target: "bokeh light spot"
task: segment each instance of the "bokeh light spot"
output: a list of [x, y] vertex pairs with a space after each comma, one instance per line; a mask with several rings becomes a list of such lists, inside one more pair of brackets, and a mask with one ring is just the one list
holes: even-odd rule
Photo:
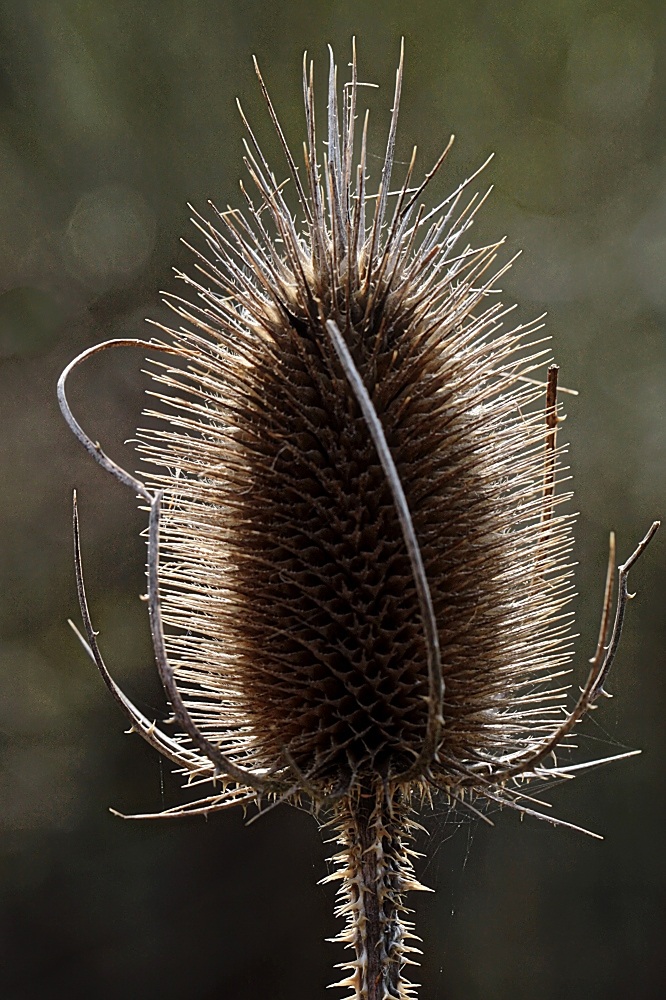
[[69, 263], [84, 282], [107, 285], [114, 284], [116, 280], [124, 280], [142, 270], [153, 249], [155, 236], [155, 222], [153, 213], [142, 197], [136, 190], [120, 185], [109, 185], [88, 192], [80, 198], [67, 224], [65, 252]]

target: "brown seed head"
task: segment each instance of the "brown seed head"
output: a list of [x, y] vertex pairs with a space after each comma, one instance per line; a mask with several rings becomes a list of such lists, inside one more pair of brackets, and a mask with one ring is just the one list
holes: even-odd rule
[[157, 469], [150, 484], [163, 490], [160, 578], [167, 653], [190, 714], [203, 733], [244, 766], [275, 775], [300, 773], [322, 798], [376, 774], [391, 780], [410, 770], [426, 740], [429, 688], [428, 651], [417, 587], [389, 478], [325, 324], [334, 320], [374, 407], [406, 498], [432, 601], [445, 692], [438, 754], [421, 769], [448, 785], [482, 762], [494, 764], [552, 734], [560, 720], [563, 693], [559, 676], [569, 657], [568, 628], [570, 517], [553, 517], [553, 496], [544, 488], [546, 424], [531, 375], [545, 353], [530, 344], [536, 324], [505, 332], [495, 290], [497, 245], [473, 250], [465, 240], [476, 206], [458, 191], [434, 211], [425, 212], [411, 163], [401, 187], [390, 189], [395, 117], [376, 198], [366, 195], [366, 135], [355, 144], [356, 86], [347, 87], [340, 128], [333, 71], [329, 95], [328, 159], [318, 162], [311, 85], [305, 82], [309, 143], [299, 211], [295, 220], [259, 148], [248, 149], [247, 166], [258, 191], [257, 207], [216, 213], [214, 224], [196, 218], [209, 248], [199, 259], [203, 279], [185, 278], [197, 303], [169, 300], [186, 324], [168, 334], [185, 367], [157, 369], [160, 430], [143, 432], [143, 456]]
[[561, 450], [557, 448], [557, 367], [548, 365], [537, 321], [507, 331], [495, 284], [509, 265], [496, 266], [500, 244], [473, 249], [466, 237], [481, 201], [465, 194], [469, 181], [431, 210], [420, 199], [452, 143], [421, 182], [415, 180], [415, 151], [401, 184], [391, 184], [402, 73], [400, 61], [386, 153], [374, 195], [368, 194], [367, 114], [361, 136], [357, 131], [356, 55], [340, 109], [331, 57], [325, 157], [318, 156], [311, 66], [304, 74], [307, 139], [302, 177], [289, 151], [265, 87], [259, 78], [298, 199], [295, 217], [249, 126], [246, 165], [256, 192], [244, 212], [232, 209], [194, 220], [208, 247], [197, 254], [198, 279], [182, 275], [191, 297], [167, 299], [183, 324], [149, 345], [171, 359], [153, 367], [156, 425], [140, 433], [142, 457], [150, 468], [148, 485], [118, 468], [84, 433], [70, 412], [63, 389], [69, 370], [101, 344], [68, 366], [60, 380], [60, 401], [68, 423], [96, 460], [149, 502], [148, 585], [156, 660], [182, 734], [170, 738], [145, 719], [114, 684], [101, 658], [90, 622], [77, 547], [79, 590], [91, 654], [137, 730], [192, 776], [231, 783], [184, 810], [209, 811], [266, 793], [320, 804], [375, 787], [444, 788], [454, 801], [469, 792], [507, 803], [510, 778], [564, 773], [543, 764], [600, 695], [615, 651], [627, 597], [626, 572], [657, 527], [620, 571], [620, 597], [609, 648], [613, 547], [598, 647], [584, 692], [570, 715], [563, 714], [570, 649], [571, 516], [557, 511], [568, 495], [556, 495]]

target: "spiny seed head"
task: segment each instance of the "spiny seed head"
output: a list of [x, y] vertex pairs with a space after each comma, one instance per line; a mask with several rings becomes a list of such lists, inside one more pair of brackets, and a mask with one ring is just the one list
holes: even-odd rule
[[[322, 800], [373, 780], [432, 782], [449, 789], [483, 786], [484, 776], [552, 736], [562, 719], [561, 674], [569, 659], [570, 517], [554, 515], [555, 407], [547, 423], [542, 408], [544, 351], [534, 343], [538, 322], [507, 331], [496, 291], [498, 245], [473, 249], [466, 238], [480, 201], [465, 196], [466, 183], [433, 209], [424, 207], [421, 196], [435, 170], [417, 182], [413, 157], [402, 183], [391, 183], [402, 70], [400, 66], [385, 160], [378, 178], [369, 175], [366, 124], [358, 135], [356, 60], [339, 109], [335, 67], [331, 64], [325, 153], [317, 145], [311, 71], [304, 79], [307, 138], [304, 173], [283, 144], [298, 203], [295, 216], [250, 130], [245, 163], [256, 192], [243, 212], [233, 209], [194, 219], [208, 249], [197, 254], [198, 279], [181, 275], [193, 295], [168, 300], [184, 324], [166, 333], [176, 361], [154, 369], [157, 426], [141, 434], [152, 489], [165, 490], [161, 505], [159, 582], [166, 654], [184, 709], [200, 733], [238, 766]], [[350, 376], [359, 375], [381, 429], [407, 506], [429, 593], [424, 599], [393, 484]], [[346, 364], [334, 339], [336, 330], [350, 356]], [[436, 632], [428, 639], [428, 607]], [[434, 732], [437, 744], [422, 752]]]
[[[340, 111], [333, 58], [329, 78], [326, 153], [318, 154], [311, 67], [304, 75], [306, 121], [305, 170], [299, 173], [259, 74], [297, 198], [294, 215], [250, 128], [245, 163], [256, 191], [244, 210], [214, 211], [215, 224], [195, 216], [208, 251], [197, 253], [198, 280], [182, 275], [192, 295], [167, 301], [184, 323], [160, 341], [111, 341], [88, 349], [66, 367], [58, 383], [59, 404], [70, 427], [95, 460], [148, 503], [148, 600], [156, 662], [181, 735], [169, 736], [143, 715], [113, 681], [100, 652], [89, 612], [82, 572], [76, 504], [74, 518], [77, 583], [88, 650], [135, 730], [197, 782], [213, 780], [211, 795], [167, 813], [207, 812], [266, 796], [298, 802], [308, 796], [316, 808], [338, 800], [356, 823], [362, 800], [384, 788], [389, 798], [442, 787], [453, 802], [477, 795], [530, 812], [511, 783], [514, 778], [562, 776], [568, 769], [544, 764], [601, 696], [618, 646], [628, 596], [627, 575], [659, 527], [657, 521], [618, 572], [618, 600], [611, 631], [613, 535], [599, 638], [588, 678], [572, 711], [563, 712], [570, 650], [571, 516], [558, 514], [560, 462], [556, 365], [548, 367], [543, 408], [545, 355], [537, 321], [507, 331], [495, 284], [509, 265], [496, 266], [499, 244], [473, 249], [466, 238], [481, 200], [465, 197], [468, 181], [430, 210], [420, 198], [452, 144], [421, 182], [415, 180], [415, 151], [401, 183], [391, 184], [403, 61], [399, 65], [386, 153], [374, 195], [368, 166], [367, 117], [358, 137], [356, 54]], [[139, 438], [149, 484], [120, 469], [82, 429], [69, 408], [64, 385], [71, 370], [93, 353], [130, 344], [146, 346], [170, 358], [151, 369], [159, 408]]]

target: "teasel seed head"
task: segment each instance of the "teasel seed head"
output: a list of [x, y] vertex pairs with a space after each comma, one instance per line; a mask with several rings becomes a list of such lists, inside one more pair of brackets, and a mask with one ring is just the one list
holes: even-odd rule
[[342, 985], [366, 1000], [414, 995], [402, 972], [413, 950], [403, 896], [417, 885], [411, 864], [412, 804], [440, 789], [450, 802], [480, 813], [473, 801], [483, 799], [531, 812], [515, 779], [563, 776], [554, 754], [603, 692], [624, 615], [627, 571], [655, 532], [656, 524], [620, 572], [616, 621], [610, 629], [614, 546], [611, 551], [599, 642], [588, 679], [574, 708], [566, 713], [571, 641], [571, 515], [559, 509], [570, 496], [555, 489], [562, 475], [556, 374], [539, 333], [541, 319], [509, 330], [495, 289], [510, 263], [497, 264], [500, 244], [472, 248], [467, 235], [483, 198], [466, 196], [468, 181], [433, 209], [420, 200], [452, 144], [422, 181], [415, 180], [416, 150], [400, 184], [392, 178], [402, 74], [401, 56], [384, 163], [373, 194], [369, 194], [368, 117], [358, 132], [356, 51], [341, 104], [331, 55], [324, 155], [317, 143], [312, 65], [303, 67], [307, 138], [303, 173], [296, 166], [261, 77], [261, 85], [296, 194], [296, 215], [247, 122], [246, 166], [254, 189], [243, 212], [232, 208], [193, 218], [207, 248], [196, 251], [198, 277], [182, 276], [188, 294], [166, 298], [180, 322], [146, 345], [167, 357], [152, 364], [152, 427], [139, 433], [147, 476], [141, 480], [121, 470], [88, 438], [68, 409], [64, 386], [69, 370], [92, 352], [137, 341], [114, 341], [86, 351], [62, 375], [59, 399], [71, 427], [96, 460], [134, 490], [149, 506], [148, 599], [157, 664], [179, 729], [172, 737], [143, 716], [112, 680], [99, 651], [85, 598], [75, 513], [77, 581], [89, 651], [136, 730], [194, 780], [211, 779], [210, 795], [164, 814], [207, 813], [250, 801], [309, 803], [333, 823], [339, 842], [340, 915], [348, 919], [340, 938], [353, 952]]

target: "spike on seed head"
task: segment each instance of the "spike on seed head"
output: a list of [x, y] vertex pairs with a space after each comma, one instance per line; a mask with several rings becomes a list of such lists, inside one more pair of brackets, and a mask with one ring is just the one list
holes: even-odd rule
[[148, 345], [171, 357], [153, 368], [154, 426], [141, 432], [141, 453], [150, 470], [147, 485], [119, 469], [80, 429], [64, 397], [65, 369], [59, 388], [62, 409], [75, 433], [99, 462], [149, 502], [148, 576], [149, 604], [157, 664], [182, 735], [170, 737], [149, 722], [115, 685], [102, 660], [86, 603], [75, 518], [77, 581], [90, 653], [136, 730], [194, 779], [211, 779], [215, 785], [209, 797], [165, 814], [205, 813], [261, 797], [331, 806], [340, 842], [341, 914], [348, 920], [340, 939], [354, 952], [344, 984], [360, 999], [414, 995], [401, 973], [413, 950], [402, 895], [416, 884], [411, 867], [411, 796], [443, 788], [453, 805], [477, 796], [531, 812], [509, 782], [517, 776], [560, 776], [566, 769], [543, 765], [602, 692], [621, 628], [628, 568], [642, 548], [622, 567], [615, 627], [608, 643], [613, 560], [611, 556], [600, 638], [587, 683], [572, 713], [562, 716], [570, 656], [571, 516], [560, 512], [561, 449], [557, 447], [557, 368], [548, 368], [545, 419], [534, 374], [548, 363], [542, 341], [533, 339], [541, 321], [506, 331], [506, 310], [496, 299], [498, 244], [473, 250], [466, 237], [481, 201], [464, 198], [466, 183], [429, 212], [420, 199], [451, 145], [420, 184], [414, 181], [414, 156], [400, 186], [391, 185], [402, 74], [401, 55], [386, 153], [374, 198], [368, 194], [367, 115], [360, 139], [356, 134], [358, 84], [355, 51], [341, 107], [330, 58], [326, 156], [318, 155], [311, 67], [304, 70], [307, 145], [302, 178], [289, 150], [257, 66], [259, 79], [299, 201], [296, 218], [249, 125], [246, 164], [256, 192], [245, 210], [214, 211], [215, 223], [194, 215], [207, 251], [197, 252], [198, 279], [182, 275], [191, 297], [167, 299], [183, 325]]

